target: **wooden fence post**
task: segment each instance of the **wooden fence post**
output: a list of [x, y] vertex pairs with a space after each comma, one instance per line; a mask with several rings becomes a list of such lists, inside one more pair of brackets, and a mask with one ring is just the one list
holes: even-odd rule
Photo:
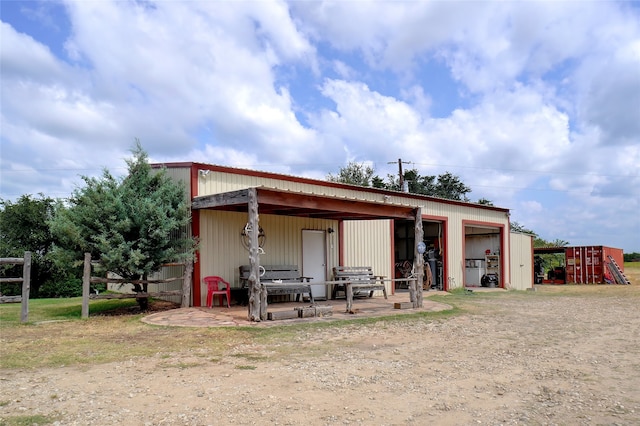
[[82, 303], [81, 318], [89, 318], [89, 296], [90, 292], [91, 272], [91, 253], [85, 253], [84, 256], [83, 282], [82, 293]]
[[28, 315], [29, 307], [28, 309], [30, 290], [30, 284], [31, 262], [31, 252], [27, 250], [24, 254], [24, 259], [22, 281], [22, 288], [21, 311], [21, 322], [26, 323], [28, 320]]
[[193, 267], [193, 259], [186, 261], [184, 274], [182, 286], [182, 292], [181, 307], [186, 308], [190, 306], [191, 290], [191, 286]]

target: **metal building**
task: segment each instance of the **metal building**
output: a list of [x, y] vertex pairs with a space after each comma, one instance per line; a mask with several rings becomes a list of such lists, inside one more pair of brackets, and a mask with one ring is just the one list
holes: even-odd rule
[[[206, 292], [202, 278], [209, 275], [222, 276], [236, 288], [240, 288], [239, 266], [248, 263], [248, 253], [243, 240], [243, 230], [248, 221], [246, 195], [248, 190], [254, 190], [258, 197], [259, 224], [263, 235], [260, 263], [264, 265], [297, 264], [303, 275], [313, 277], [315, 282], [330, 281], [333, 266], [372, 266], [376, 274], [399, 279], [410, 273], [415, 251], [414, 225], [416, 208], [421, 208], [426, 251], [424, 261], [428, 270], [426, 288], [449, 290], [466, 286], [480, 286], [525, 289], [533, 286], [533, 252], [531, 235], [509, 233], [509, 210], [497, 207], [317, 180], [300, 177], [191, 162], [181, 163], [153, 164], [154, 169], [164, 167], [172, 178], [183, 183], [192, 205], [192, 222], [190, 232], [200, 240], [193, 277], [192, 306], [203, 306]], [[314, 297], [329, 297], [323, 285], [314, 287]], [[395, 286], [389, 282], [387, 292], [396, 291]]]

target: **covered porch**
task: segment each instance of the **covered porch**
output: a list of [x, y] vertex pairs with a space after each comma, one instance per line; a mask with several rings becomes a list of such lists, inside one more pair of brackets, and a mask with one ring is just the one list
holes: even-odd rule
[[[201, 225], [199, 218], [205, 212], [221, 212], [246, 215], [246, 223], [242, 230], [243, 243], [248, 260], [243, 262], [250, 265], [250, 274], [247, 279], [248, 299], [248, 320], [253, 321], [267, 321], [267, 298], [265, 286], [260, 284], [261, 258], [265, 252], [261, 245], [262, 232], [259, 215], [281, 216], [284, 221], [305, 218], [324, 221], [337, 224], [338, 232], [338, 249], [339, 253], [336, 266], [342, 264], [341, 247], [344, 242], [341, 226], [346, 221], [363, 221], [381, 219], [396, 219], [413, 220], [416, 225], [415, 233], [417, 241], [422, 241], [422, 210], [418, 207], [390, 203], [383, 201], [367, 200], [364, 196], [360, 197], [355, 189], [353, 197], [337, 197], [304, 192], [286, 191], [262, 186], [197, 197], [192, 200], [194, 235], [199, 236]], [[414, 284], [409, 286], [409, 298], [414, 307], [422, 307], [422, 288]], [[422, 256], [417, 245], [415, 259], [415, 274], [420, 283], [423, 272]], [[203, 279], [196, 264], [194, 275], [194, 300], [201, 297], [201, 287], [197, 284]], [[314, 286], [333, 285], [328, 271], [327, 277], [319, 282], [314, 282]], [[217, 262], [219, 257], [206, 253], [204, 258], [214, 258]], [[208, 251], [212, 252], [218, 248], [209, 246]], [[290, 249], [302, 251], [301, 247], [294, 247]], [[388, 282], [393, 282], [392, 277], [388, 277]], [[335, 232], [332, 227], [327, 232]], [[199, 256], [201, 265], [203, 256]], [[280, 240], [279, 245], [284, 245]]]

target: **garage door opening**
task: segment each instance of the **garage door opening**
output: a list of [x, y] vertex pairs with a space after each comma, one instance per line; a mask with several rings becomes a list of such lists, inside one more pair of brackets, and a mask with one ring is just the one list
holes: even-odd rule
[[476, 224], [464, 226], [464, 287], [479, 287], [496, 288], [504, 286], [504, 279], [503, 275], [504, 267], [503, 233], [504, 227]]
[[[445, 227], [443, 221], [423, 220], [423, 241], [427, 247], [424, 256], [425, 275], [423, 281], [423, 289], [445, 290], [445, 262], [446, 244]], [[410, 276], [412, 271], [415, 253], [415, 230], [414, 221], [406, 220], [394, 220], [394, 248], [395, 278], [406, 278]], [[405, 282], [396, 282], [395, 290], [406, 290], [409, 284]]]

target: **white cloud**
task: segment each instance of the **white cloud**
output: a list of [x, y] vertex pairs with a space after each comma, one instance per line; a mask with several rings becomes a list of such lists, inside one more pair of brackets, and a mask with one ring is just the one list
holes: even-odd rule
[[537, 201], [526, 201], [521, 203], [521, 207], [531, 213], [539, 213], [543, 211], [543, 207], [541, 203]]
[[0, 38], [2, 41], [2, 49], [0, 49], [0, 60], [2, 64], [2, 78], [14, 81], [21, 81], [27, 79], [36, 79], [50, 82], [55, 82], [61, 79], [68, 81], [68, 78], [64, 75], [71, 70], [65, 67], [54, 57], [49, 48], [37, 42], [30, 36], [16, 32], [14, 28], [4, 22], [0, 22]]
[[341, 144], [349, 147], [348, 151], [353, 156], [355, 161], [362, 161], [371, 158], [382, 158], [386, 155], [394, 156], [390, 160], [403, 150], [409, 148], [407, 145], [413, 138], [420, 125], [421, 120], [418, 114], [407, 104], [392, 98], [371, 91], [364, 83], [352, 83], [340, 80], [327, 80], [322, 89], [322, 93], [336, 103], [336, 111], [324, 111], [311, 119], [312, 124], [322, 134], [328, 136], [330, 149], [339, 154], [342, 150], [336, 145]]

